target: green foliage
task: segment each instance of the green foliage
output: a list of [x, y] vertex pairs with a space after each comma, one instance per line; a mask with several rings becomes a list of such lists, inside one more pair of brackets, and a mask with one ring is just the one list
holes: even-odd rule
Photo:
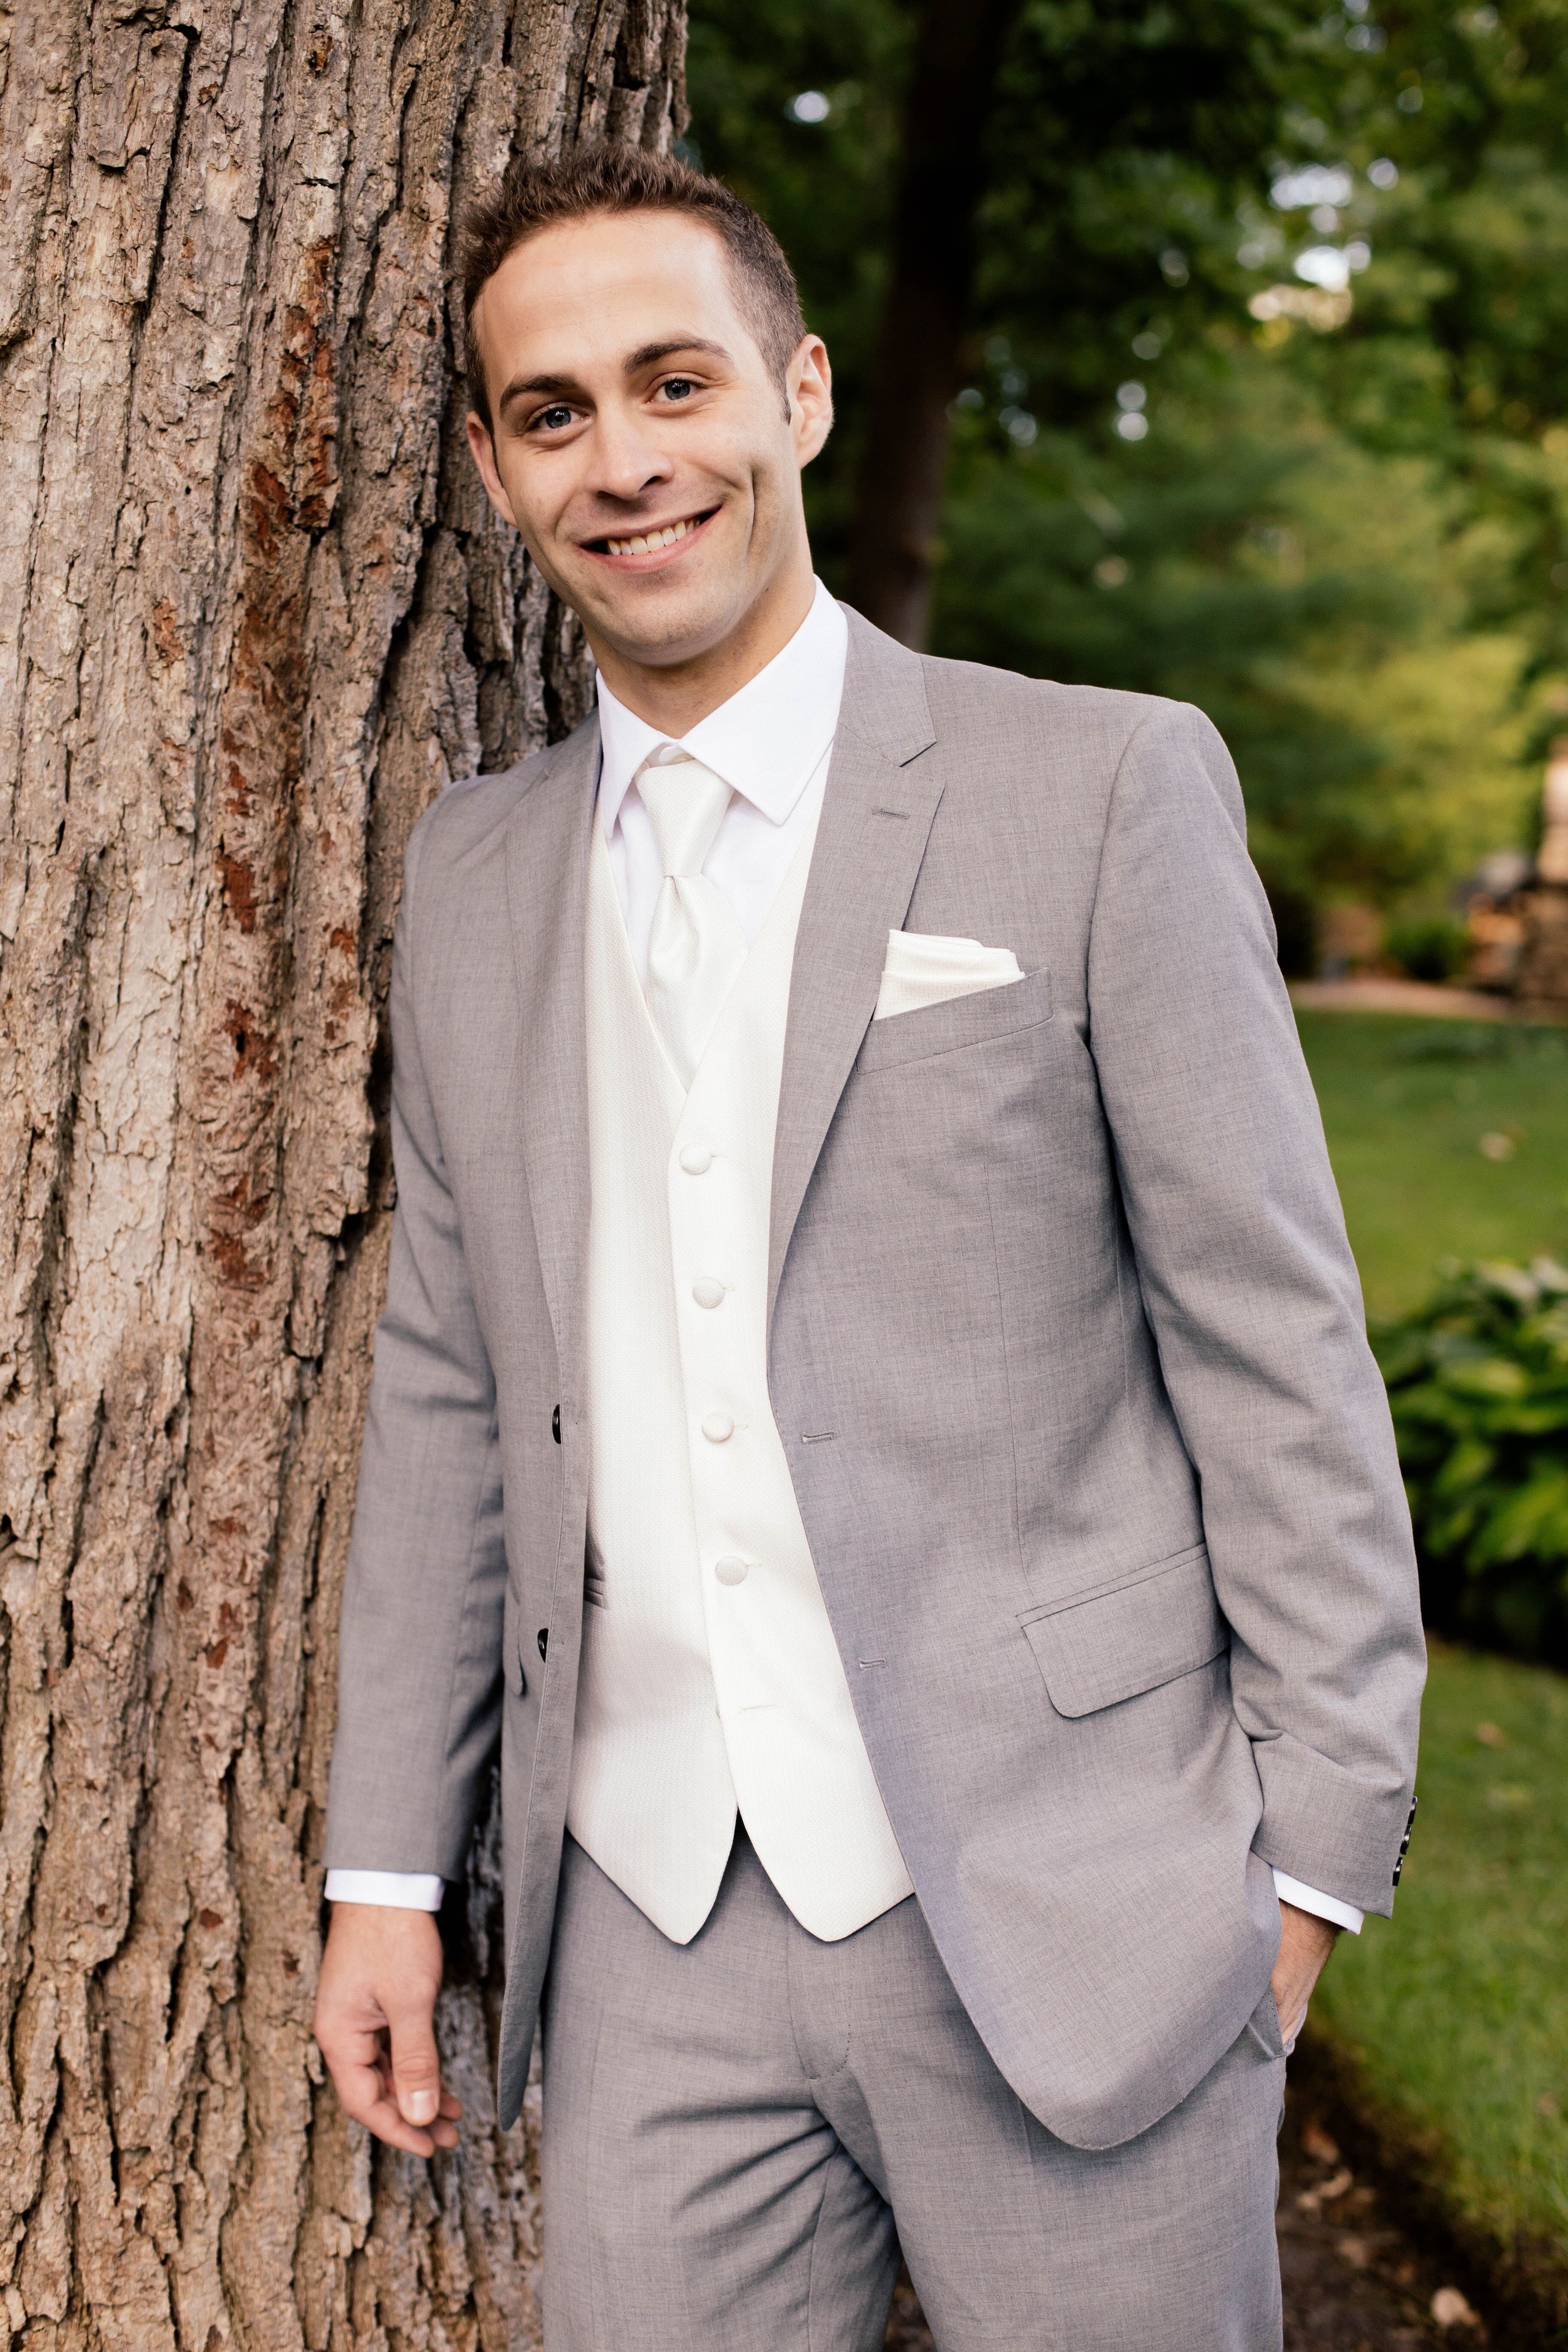
[[[1178, 695], [1208, 709], [1237, 751], [1258, 864], [1281, 907], [1346, 890], [1392, 908], [1431, 906], [1446, 879], [1528, 835], [1543, 741], [1568, 712], [1568, 404], [1561, 360], [1568, 330], [1568, 0], [1504, 0], [1495, 12], [1417, 0], [1399, 9], [1223, 0], [1173, 12], [1149, 0], [1023, 0], [991, 128], [974, 315], [940, 551], [935, 649], [1044, 674]], [[913, 15], [905, 0], [691, 0], [695, 144], [771, 217], [799, 268], [808, 314], [834, 354], [840, 425], [806, 488], [819, 568], [839, 586], [899, 152], [899, 104]], [[1299, 275], [1327, 249], [1350, 285], [1325, 309]], [[792, 99], [810, 88], [829, 100], [822, 121], [794, 119]], [[1338, 174], [1326, 211], [1301, 173]]]
[[[1386, 41], [1349, 72], [1324, 131], [1357, 161], [1377, 142], [1400, 172], [1398, 184], [1377, 196], [1367, 225], [1373, 261], [1359, 282], [1353, 326], [1315, 354], [1328, 396], [1371, 447], [1420, 447], [1440, 457], [1478, 516], [1496, 528], [1495, 563], [1476, 582], [1479, 611], [1518, 618], [1531, 643], [1525, 676], [1562, 675], [1568, 656], [1568, 444], [1562, 354], [1568, 331], [1568, 182], [1563, 173], [1568, 112], [1568, 10], [1560, 0], [1504, 0], [1502, 6], [1458, 10], [1426, 5], [1387, 14]], [[1553, 725], [1549, 706], [1538, 706], [1536, 748]]]
[[[1317, 0], [1209, 0], [1176, 12], [1156, 0], [1022, 0], [1005, 58], [991, 128], [973, 352], [1011, 339], [997, 366], [1001, 411], [1033, 382], [1054, 423], [1077, 425], [1093, 415], [1102, 439], [1110, 389], [1126, 370], [1129, 339], [1152, 328], [1170, 339], [1168, 267], [1182, 273], [1184, 332], [1235, 308], [1234, 266], [1217, 281], [1199, 255], [1227, 232], [1237, 198], [1267, 184], [1267, 154], [1291, 91], [1321, 82], [1310, 53]], [[915, 12], [905, 0], [691, 0], [689, 63], [692, 150], [765, 214], [795, 265], [809, 321], [829, 342], [840, 424], [807, 488], [818, 562], [832, 582], [841, 560], [864, 423], [861, 398], [876, 331], [900, 148], [900, 108]], [[793, 102], [806, 89], [827, 100], [826, 115], [802, 122]], [[994, 410], [990, 436], [1000, 452], [1017, 445]]]
[[1412, 917], [1390, 927], [1385, 939], [1386, 952], [1411, 979], [1426, 982], [1447, 982], [1462, 974], [1468, 955], [1468, 936], [1465, 925], [1450, 917]]
[[1157, 432], [1140, 445], [1100, 447], [1071, 433], [1039, 435], [1027, 449], [996, 450], [988, 415], [975, 406], [959, 412], [937, 601], [936, 639], [940, 651], [1036, 673], [1196, 701], [1216, 722], [1237, 759], [1247, 798], [1252, 851], [1274, 894], [1312, 899], [1331, 885], [1385, 901], [1416, 887], [1432, 870], [1468, 863], [1491, 845], [1489, 815], [1475, 819], [1476, 798], [1507, 798], [1513, 740], [1495, 708], [1518, 667], [1519, 651], [1467, 632], [1464, 592], [1453, 575], [1449, 498], [1429, 470], [1410, 460], [1377, 460], [1330, 429], [1290, 376], [1244, 345], [1217, 376], [1202, 352], [1171, 369]]
[[1568, 2266], [1568, 1681], [1559, 1675], [1434, 1643], [1423, 1714], [1416, 1822], [1391, 1923], [1371, 1917], [1360, 1937], [1343, 1936], [1313, 1998], [1312, 2023], [1354, 2051], [1363, 2086], [1410, 2149], [1412, 2164], [1504, 2269], [1535, 2250]]
[[1526, 1268], [1500, 1261], [1452, 1270], [1421, 1310], [1376, 1332], [1374, 1344], [1389, 1392], [1416, 1534], [1426, 1620], [1439, 1629], [1568, 1665], [1568, 1267], [1543, 1256]]
[[1542, 1247], [1568, 1262], [1568, 1031], [1404, 1015], [1301, 1010], [1298, 1021], [1370, 1315], [1374, 1321], [1401, 1317], [1419, 1307], [1430, 1293], [1434, 1268], [1447, 1257], [1521, 1259]]

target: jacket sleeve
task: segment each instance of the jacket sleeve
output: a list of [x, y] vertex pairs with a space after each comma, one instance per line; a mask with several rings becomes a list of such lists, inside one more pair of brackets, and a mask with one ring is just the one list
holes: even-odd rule
[[1246, 850], [1244, 809], [1234, 767], [1215, 728], [1188, 706], [1159, 704], [1129, 741], [1110, 796], [1089, 950], [1089, 1033], [1147, 1314], [1183, 1437], [1200, 1477], [1204, 1523], [1216, 1592], [1231, 1628], [1233, 1706], [1252, 1743], [1265, 1804], [1254, 1846], [1264, 1861], [1355, 1907], [1387, 1914], [1411, 1798], [1425, 1655], [1410, 1527], [1385, 1393], [1366, 1340], [1361, 1297], [1315, 1101], [1278, 963], [1268, 905]]
[[391, 1123], [397, 1191], [384, 1313], [375, 1334], [374, 1363], [341, 1624], [338, 1718], [329, 1798], [326, 1859], [330, 1867], [461, 1876], [499, 1733], [506, 1569], [495, 1386], [472, 1293], [419, 1043], [415, 978], [418, 860], [427, 838], [427, 819], [410, 842], [395, 947], [391, 1004], [394, 1064]]

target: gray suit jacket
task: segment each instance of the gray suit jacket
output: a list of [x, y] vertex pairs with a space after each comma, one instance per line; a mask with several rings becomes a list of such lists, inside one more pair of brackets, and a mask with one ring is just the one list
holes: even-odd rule
[[[773, 1186], [770, 1375], [777, 1422], [871, 1761], [941, 1957], [1003, 2074], [1051, 2131], [1084, 2147], [1120, 2143], [1179, 2102], [1241, 2031], [1269, 1978], [1279, 1927], [1268, 1864], [1384, 1914], [1409, 1807], [1424, 1657], [1409, 1527], [1386, 1405], [1228, 755], [1195, 709], [915, 656], [852, 614], [847, 688], [795, 958]], [[572, 1749], [586, 1516], [584, 919], [598, 737], [592, 719], [563, 744], [442, 796], [410, 842], [393, 989], [397, 1211], [345, 1601], [328, 1862], [459, 1877], [500, 1733], [510, 1961], [499, 2068], [502, 2116], [518, 2110], [549, 1945]], [[1025, 981], [871, 1024], [890, 927], [1011, 947]]]

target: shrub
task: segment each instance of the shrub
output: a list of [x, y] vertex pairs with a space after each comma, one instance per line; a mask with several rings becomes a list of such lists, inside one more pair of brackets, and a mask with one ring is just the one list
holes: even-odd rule
[[1500, 1262], [1450, 1268], [1434, 1296], [1415, 1314], [1375, 1331], [1373, 1339], [1388, 1390], [1415, 1524], [1426, 1618], [1435, 1629], [1568, 1666], [1568, 1269], [1543, 1256], [1526, 1268]]
[[1465, 925], [1447, 916], [1407, 919], [1391, 926], [1385, 939], [1386, 953], [1414, 980], [1441, 983], [1452, 980], [1464, 971], [1470, 947]]

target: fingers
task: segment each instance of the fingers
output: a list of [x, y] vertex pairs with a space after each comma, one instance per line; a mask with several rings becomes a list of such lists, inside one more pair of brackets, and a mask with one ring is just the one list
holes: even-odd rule
[[433, 2026], [434, 1992], [419, 1986], [407, 1987], [400, 1983], [383, 1991], [383, 2004], [390, 2034], [391, 2084], [399, 2114], [405, 2124], [421, 2129], [434, 2125], [440, 2115], [442, 2099], [438, 2057]]
[[390, 2066], [376, 2037], [375, 2057], [369, 2063], [347, 2058], [341, 2050], [335, 2053], [324, 2051], [341, 2104], [349, 2116], [387, 2143], [426, 2158], [434, 2154], [436, 2145], [455, 2146], [457, 2136], [450, 2124], [437, 2126], [447, 2136], [438, 2141], [433, 2133], [412, 2126], [401, 2115], [392, 2092]]
[[427, 2129], [410, 2125], [401, 2112], [395, 2093], [389, 2065], [376, 2072], [374, 2095], [356, 2118], [384, 2142], [428, 2158], [437, 2147], [450, 2149], [458, 2145], [457, 2119], [461, 2114], [460, 2104], [447, 2094], [441, 2097], [438, 2115]]
[[462, 2114], [461, 2103], [450, 2093], [440, 2094], [437, 2116], [426, 2129], [410, 2122], [399, 2106], [385, 2033], [346, 2036], [331, 2042], [317, 2032], [340, 2103], [347, 2114], [389, 2144], [427, 2158], [437, 2147], [455, 2148], [458, 2137], [456, 2126]]

